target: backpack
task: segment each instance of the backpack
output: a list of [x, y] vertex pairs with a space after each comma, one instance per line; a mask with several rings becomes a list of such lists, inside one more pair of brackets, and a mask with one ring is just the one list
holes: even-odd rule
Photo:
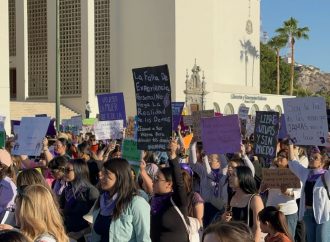
[[185, 226], [189, 238], [189, 242], [199, 242], [201, 241], [200, 237], [202, 233], [201, 233], [202, 228], [197, 218], [190, 217], [188, 216], [189, 223], [190, 223], [189, 225], [187, 224], [185, 219], [179, 208], [176, 206], [172, 198], [172, 196], [170, 199], [173, 206], [180, 216]]

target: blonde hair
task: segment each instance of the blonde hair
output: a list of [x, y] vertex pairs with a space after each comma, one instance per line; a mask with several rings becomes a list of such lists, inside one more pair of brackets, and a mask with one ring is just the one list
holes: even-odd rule
[[35, 240], [39, 236], [43, 234], [47, 233], [54, 236], [58, 242], [68, 242], [68, 238], [66, 235], [62, 219], [57, 207], [49, 190], [42, 185], [36, 184], [34, 185], [30, 185], [24, 188], [24, 190], [18, 193], [17, 200], [17, 219], [19, 223], [22, 233], [26, 235], [30, 239]]

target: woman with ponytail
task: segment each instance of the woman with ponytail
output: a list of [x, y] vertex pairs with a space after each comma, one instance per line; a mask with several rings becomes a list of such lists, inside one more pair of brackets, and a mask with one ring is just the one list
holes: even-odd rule
[[260, 223], [260, 227], [262, 232], [268, 234], [265, 238], [265, 242], [292, 242], [291, 236], [288, 229], [288, 225], [287, 224], [285, 215], [275, 207], [271, 206], [265, 208], [259, 212], [258, 216]]

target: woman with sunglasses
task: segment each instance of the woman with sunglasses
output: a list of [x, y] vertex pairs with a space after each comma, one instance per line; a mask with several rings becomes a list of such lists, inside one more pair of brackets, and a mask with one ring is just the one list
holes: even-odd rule
[[84, 234], [88, 233], [89, 223], [83, 219], [83, 216], [89, 212], [99, 195], [98, 190], [91, 184], [89, 180], [89, 176], [88, 167], [85, 161], [81, 159], [76, 159], [74, 160], [69, 160], [66, 166], [64, 171], [65, 173], [64, 178], [68, 185], [64, 190], [61, 196], [60, 201], [60, 207], [62, 211], [64, 219], [64, 223], [69, 236], [78, 241], [84, 241]]
[[154, 178], [153, 187], [154, 195], [151, 200], [151, 238], [153, 242], [188, 242], [189, 240], [184, 223], [175, 208], [172, 202], [179, 208], [187, 223], [188, 206], [187, 199], [187, 194], [185, 190], [180, 165], [178, 161], [177, 153], [178, 145], [176, 139], [171, 139], [169, 146], [169, 163], [170, 167], [160, 168]]
[[[268, 190], [268, 196], [266, 206], [271, 206], [278, 207], [279, 209], [285, 216], [291, 236], [294, 237], [298, 220], [298, 206], [296, 201], [300, 196], [301, 189], [296, 189], [285, 187], [277, 188], [273, 188], [269, 189], [269, 188], [262, 185], [262, 191], [266, 189]], [[288, 160], [289, 156], [287, 149], [281, 149], [277, 154], [275, 161], [275, 166], [269, 169], [287, 169], [289, 168], [288, 164]]]
[[64, 178], [65, 173], [64, 175], [65, 168], [67, 164], [68, 160], [65, 156], [61, 156], [53, 158], [50, 162], [49, 161], [48, 167], [51, 173], [54, 178], [54, 180], [51, 187], [52, 187], [53, 191], [56, 195], [56, 196], [60, 197], [63, 191], [67, 185], [67, 183]]
[[146, 200], [139, 196], [133, 178], [130, 165], [125, 159], [119, 158], [114, 158], [105, 162], [99, 174], [100, 183], [102, 190], [101, 195], [94, 206], [93, 215], [93, 221], [92, 242], [115, 242], [119, 241], [142, 242], [150, 242], [150, 207]]
[[303, 219], [305, 223], [307, 235], [307, 242], [326, 242], [330, 241], [330, 196], [329, 192], [330, 182], [330, 171], [325, 169], [324, 170], [325, 161], [324, 159], [317, 149], [313, 150], [310, 155], [308, 168], [306, 168], [300, 163], [294, 159], [294, 149], [293, 144], [290, 144], [289, 169], [300, 179], [303, 184], [301, 191], [300, 205], [299, 216], [299, 220]]

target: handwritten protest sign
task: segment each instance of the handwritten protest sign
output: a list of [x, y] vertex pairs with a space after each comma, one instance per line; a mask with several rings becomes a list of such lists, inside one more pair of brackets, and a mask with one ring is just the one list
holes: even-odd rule
[[0, 131], [0, 149], [5, 147], [5, 143], [6, 137], [5, 131]]
[[107, 121], [99, 121], [95, 123], [94, 128], [95, 136], [96, 140], [118, 139], [120, 139], [122, 138], [123, 125], [123, 120], [109, 120]]
[[283, 113], [280, 118], [280, 127], [278, 137], [279, 139], [283, 139], [287, 137], [287, 132], [285, 119], [285, 115]]
[[300, 145], [309, 145], [326, 146], [328, 133], [328, 129], [326, 109], [325, 99], [322, 97], [307, 97], [303, 98], [284, 98], [283, 103], [285, 115], [285, 119], [287, 131], [290, 137], [295, 144]]
[[0, 116], [0, 132], [3, 131], [5, 131], [4, 126], [6, 117], [4, 116]]
[[137, 142], [133, 140], [128, 139], [124, 139], [123, 141], [122, 152], [122, 157], [127, 160], [130, 161], [140, 161], [140, 156], [141, 152], [137, 147]]
[[202, 136], [203, 146], [205, 150], [206, 154], [217, 154], [232, 153], [236, 152], [240, 150], [241, 138], [238, 115], [228, 115], [228, 116], [209, 118], [201, 118], [202, 132]]
[[137, 132], [138, 147], [140, 150], [161, 151], [165, 151], [172, 132], [172, 117], [171, 94], [170, 79], [167, 65], [151, 67], [132, 69], [135, 86], [138, 122], [138, 134]]
[[184, 102], [172, 102], [172, 128], [175, 132], [176, 131], [181, 119], [182, 115], [182, 111], [184, 106]]
[[50, 117], [23, 117], [20, 124], [17, 136], [19, 136], [15, 143], [12, 153], [15, 155], [20, 155], [39, 156], [41, 152], [43, 138], [45, 137], [50, 121]]
[[121, 93], [102, 94], [98, 95], [97, 96], [98, 100], [99, 112], [99, 119], [100, 121], [111, 120], [124, 120], [125, 125], [126, 123], [126, 116], [124, 98], [122, 91]]
[[254, 151], [256, 155], [261, 155], [267, 157], [275, 157], [276, 153], [277, 138], [279, 129], [279, 113], [270, 111], [257, 111], [256, 114], [255, 128], [254, 137]]
[[290, 170], [291, 169], [273, 169], [263, 168], [262, 171], [263, 178], [262, 183], [268, 188], [279, 188], [283, 187], [292, 188], [300, 188], [301, 186], [299, 178], [294, 175]]
[[246, 120], [248, 119], [249, 107], [241, 106], [239, 108], [238, 115], [240, 119]]
[[186, 126], [192, 126], [193, 124], [193, 120], [192, 115], [184, 115], [183, 117], [182, 115], [183, 124]]
[[201, 118], [212, 117], [214, 117], [214, 110], [205, 110], [203, 111], [197, 111], [193, 112], [192, 117], [193, 134], [197, 141], [201, 141], [202, 140], [201, 135]]
[[94, 123], [98, 120], [95, 118], [89, 118], [87, 119], [83, 119], [82, 121], [83, 125], [88, 126], [94, 125]]

